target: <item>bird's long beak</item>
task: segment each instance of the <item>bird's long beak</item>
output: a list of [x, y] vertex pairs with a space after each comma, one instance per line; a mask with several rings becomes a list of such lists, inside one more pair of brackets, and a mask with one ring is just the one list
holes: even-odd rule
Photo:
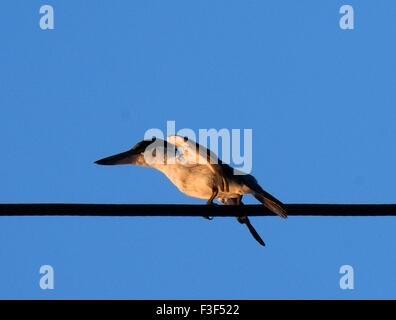
[[134, 164], [136, 161], [138, 154], [137, 154], [132, 150], [130, 150], [125, 152], [114, 155], [95, 161], [96, 164], [103, 165], [111, 165], [130, 164]]

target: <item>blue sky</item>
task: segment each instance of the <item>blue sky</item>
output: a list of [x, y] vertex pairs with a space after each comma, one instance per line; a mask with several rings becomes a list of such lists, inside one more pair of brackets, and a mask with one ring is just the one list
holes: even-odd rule
[[[0, 203], [47, 202], [86, 203], [204, 203], [181, 194], [160, 172], [140, 167], [103, 167], [94, 165], [92, 161], [130, 148], [151, 128], [166, 129], [166, 120], [176, 120], [176, 128], [253, 129], [253, 174], [264, 188], [286, 203], [392, 203], [396, 201], [394, 165], [396, 161], [395, 61], [396, 3], [389, 1], [190, 1], [16, 1], [4, 1], [0, 23], [2, 46], [0, 53], [0, 172], [1, 182]], [[285, 221], [275, 217], [251, 218], [252, 222], [267, 244], [264, 249], [254, 241], [245, 227], [232, 218], [218, 218], [212, 221], [197, 218], [39, 217], [0, 217], [0, 298], [53, 299], [395, 299], [396, 235], [396, 218], [291, 217]], [[39, 29], [39, 7], [44, 4], [53, 5], [55, 12], [55, 30]], [[355, 13], [355, 30], [341, 30], [339, 8], [344, 4], [353, 5]], [[41, 290], [39, 268], [47, 263], [55, 269], [55, 290]], [[339, 268], [345, 264], [353, 265], [355, 290], [341, 290]], [[245, 197], [245, 203], [256, 203], [255, 198]]]

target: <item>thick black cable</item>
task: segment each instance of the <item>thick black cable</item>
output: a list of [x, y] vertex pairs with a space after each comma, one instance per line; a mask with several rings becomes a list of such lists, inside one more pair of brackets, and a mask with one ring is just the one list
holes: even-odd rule
[[[82, 204], [60, 203], [42, 203], [24, 204], [21, 203], [17, 204], [0, 204], [0, 216], [211, 216], [215, 217], [238, 216], [242, 212], [233, 206], [213, 205], [193, 205], [171, 204]], [[285, 206], [289, 216], [396, 216], [396, 204], [286, 204]], [[243, 205], [243, 213], [250, 216], [273, 216], [274, 214], [262, 205]]]

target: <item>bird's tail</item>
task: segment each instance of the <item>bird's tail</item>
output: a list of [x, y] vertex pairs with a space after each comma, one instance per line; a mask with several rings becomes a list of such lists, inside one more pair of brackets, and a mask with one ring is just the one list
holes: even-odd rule
[[265, 246], [265, 244], [264, 242], [253, 226], [252, 226], [248, 217], [247, 216], [243, 216], [241, 217], [237, 217], [238, 221], [243, 224], [246, 224], [249, 230], [252, 235], [256, 240], [258, 242], [263, 246]]
[[283, 203], [267, 192], [263, 190], [261, 186], [259, 185], [254, 177], [250, 175], [246, 175], [244, 178], [245, 185], [249, 188], [249, 192], [259, 201], [270, 210], [278, 215], [283, 218], [287, 218], [287, 214], [285, 209]]
[[258, 191], [251, 189], [251, 191], [252, 195], [265, 206], [273, 212], [283, 218], [287, 218], [287, 213], [285, 208], [284, 207], [283, 203], [278, 200], [270, 194], [260, 188], [262, 190], [256, 190]]
[[260, 190], [260, 192], [254, 191], [256, 190], [251, 190], [252, 195], [259, 201], [269, 209], [273, 212], [275, 213], [279, 216], [283, 218], [287, 218], [287, 215], [286, 210], [282, 202], [281, 202], [277, 199], [268, 193], [263, 190]]

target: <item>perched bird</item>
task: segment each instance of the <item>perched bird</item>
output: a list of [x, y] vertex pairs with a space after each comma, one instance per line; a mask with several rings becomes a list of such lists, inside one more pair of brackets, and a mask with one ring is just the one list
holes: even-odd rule
[[[243, 174], [222, 161], [211, 151], [199, 144], [184, 137], [173, 135], [164, 140], [157, 138], [141, 141], [128, 151], [95, 161], [96, 164], [105, 165], [134, 164], [154, 168], [164, 173], [179, 190], [189, 196], [207, 200], [207, 205], [212, 205], [215, 199], [226, 205], [237, 205], [243, 210], [243, 204], [241, 200], [244, 194], [251, 194], [266, 207], [283, 218], [287, 217], [286, 211], [282, 203], [270, 194], [263, 190], [254, 177], [248, 174]], [[262, 246], [266, 245], [251, 224], [247, 216], [242, 214], [236, 218], [239, 222], [246, 225], [253, 236]]]

